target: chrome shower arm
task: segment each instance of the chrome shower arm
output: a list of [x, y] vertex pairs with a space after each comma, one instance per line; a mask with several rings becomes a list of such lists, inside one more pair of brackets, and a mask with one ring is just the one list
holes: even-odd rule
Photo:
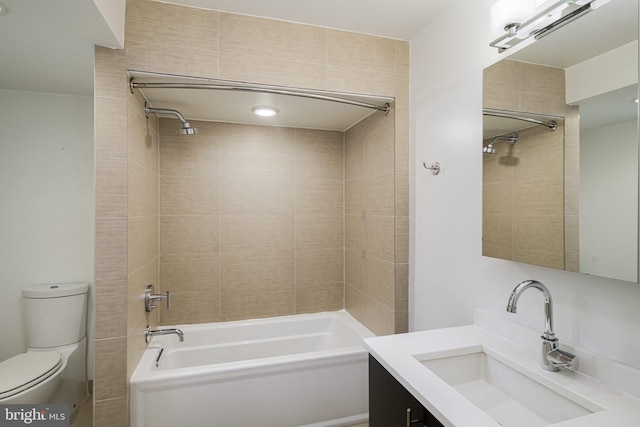
[[148, 103], [145, 103], [145, 114], [148, 119], [150, 113], [169, 115], [174, 115], [180, 119], [183, 125], [188, 125], [188, 123], [182, 114], [176, 110], [172, 109], [162, 108], [156, 108], [150, 107]]
[[510, 145], [514, 145], [518, 140], [518, 134], [514, 132], [513, 134], [499, 136], [494, 138], [487, 146], [482, 149], [484, 153], [492, 154], [496, 154], [497, 150], [493, 147], [496, 142], [501, 141], [507, 141]]
[[506, 141], [513, 145], [518, 141], [518, 137], [517, 133], [511, 133], [513, 134], [495, 137], [491, 143], [489, 144], [491, 145], [495, 144], [498, 141]]
[[145, 102], [145, 114], [147, 118], [149, 118], [149, 114], [154, 113], [158, 115], [173, 115], [177, 117], [182, 123], [182, 128], [177, 131], [177, 135], [193, 135], [198, 133], [197, 128], [192, 127], [186, 120], [182, 114], [176, 110], [172, 109], [164, 108], [154, 108], [149, 105], [148, 102]]

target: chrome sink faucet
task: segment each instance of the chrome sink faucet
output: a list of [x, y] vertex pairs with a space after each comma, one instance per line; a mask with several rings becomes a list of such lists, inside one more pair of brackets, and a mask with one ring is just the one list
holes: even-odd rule
[[183, 332], [179, 329], [175, 328], [171, 328], [155, 330], [151, 330], [148, 324], [145, 333], [145, 340], [147, 344], [152, 336], [161, 335], [176, 334], [178, 337], [180, 342], [184, 342], [184, 336]]
[[526, 280], [517, 285], [510, 295], [507, 307], [508, 312], [513, 313], [517, 313], [517, 303], [520, 296], [526, 289], [533, 288], [537, 289], [543, 293], [544, 297], [545, 325], [545, 329], [541, 337], [542, 341], [542, 366], [545, 370], [555, 372], [562, 368], [573, 372], [577, 371], [579, 363], [576, 356], [568, 352], [559, 349], [558, 344], [559, 340], [555, 336], [553, 329], [553, 311], [551, 294], [544, 284], [535, 280]]

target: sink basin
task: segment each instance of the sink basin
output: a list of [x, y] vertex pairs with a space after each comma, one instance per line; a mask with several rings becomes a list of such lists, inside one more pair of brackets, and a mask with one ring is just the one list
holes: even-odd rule
[[486, 413], [504, 427], [532, 427], [543, 426], [591, 414], [601, 410], [597, 405], [566, 393], [561, 394], [542, 384], [543, 378], [536, 378], [535, 373], [525, 371], [508, 360], [502, 360], [498, 354], [483, 346], [476, 346], [472, 348], [462, 349], [444, 354], [422, 355], [418, 359], [423, 365], [460, 393], [468, 400]]

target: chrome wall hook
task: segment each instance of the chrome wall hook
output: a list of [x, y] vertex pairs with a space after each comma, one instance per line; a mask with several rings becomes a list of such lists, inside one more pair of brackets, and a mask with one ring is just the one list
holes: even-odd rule
[[425, 169], [431, 170], [431, 171], [433, 175], [437, 175], [440, 173], [441, 167], [439, 163], [440, 162], [434, 162], [430, 165], [432, 166], [427, 166], [426, 162], [423, 162], [423, 165]]
[[166, 300], [166, 308], [169, 309], [170, 307], [170, 292], [168, 291], [164, 294], [153, 294], [154, 284], [150, 284], [146, 286], [144, 298], [145, 307], [145, 311], [150, 312], [159, 306], [156, 303], [164, 299]]

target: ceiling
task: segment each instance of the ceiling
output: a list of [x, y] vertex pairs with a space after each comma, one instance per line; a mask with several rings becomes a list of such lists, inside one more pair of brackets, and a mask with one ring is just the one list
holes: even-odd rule
[[59, 0], [53, 1], [31, 0], [0, 0], [10, 9], [10, 13], [0, 18], [0, 89], [24, 90], [28, 91], [77, 95], [93, 95], [94, 45], [113, 46], [118, 44], [114, 34], [96, 0]]

